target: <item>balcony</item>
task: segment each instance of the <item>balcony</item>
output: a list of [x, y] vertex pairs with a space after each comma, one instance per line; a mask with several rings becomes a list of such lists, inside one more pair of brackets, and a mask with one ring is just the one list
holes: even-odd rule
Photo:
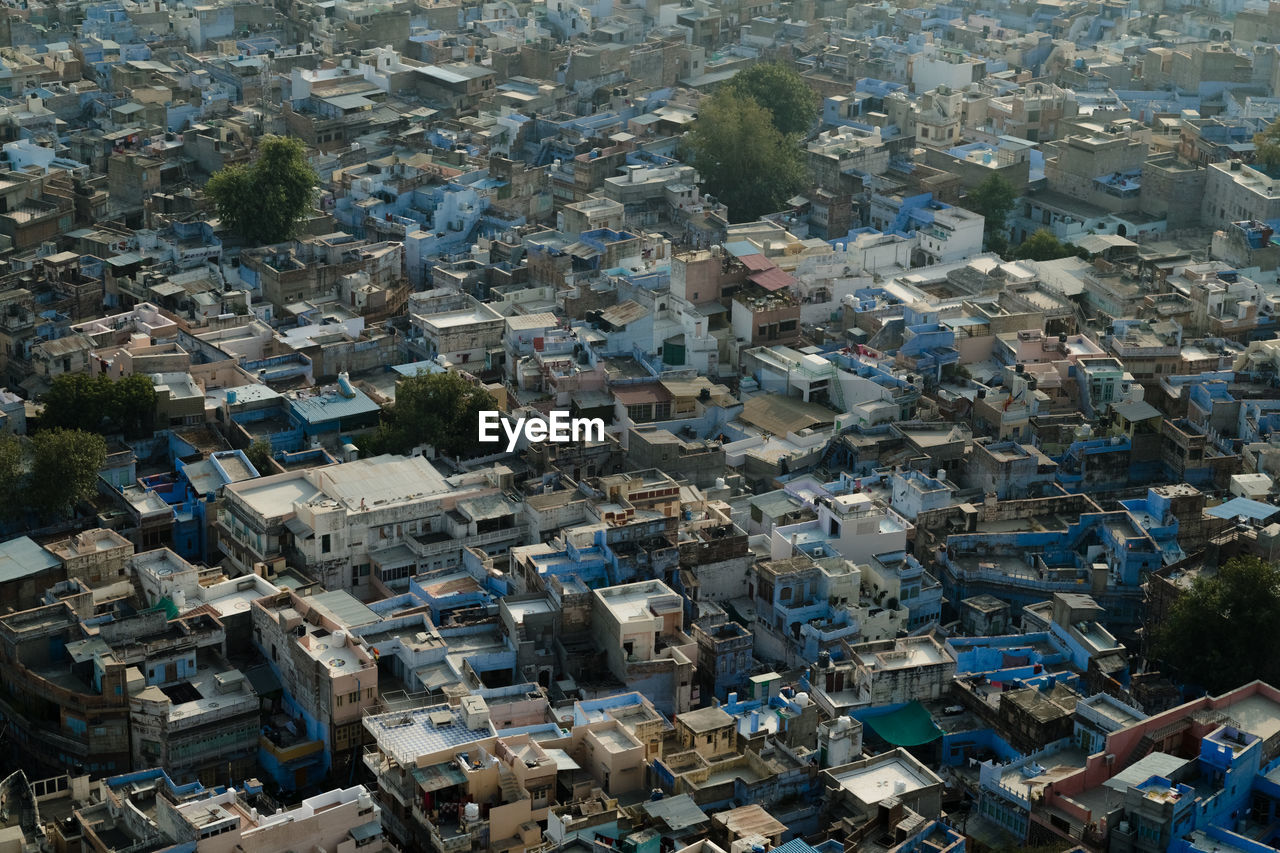
[[443, 853], [468, 853], [473, 850], [486, 849], [488, 845], [489, 825], [488, 821], [478, 821], [468, 822], [464, 828], [464, 821], [442, 820], [438, 825], [432, 822], [429, 817], [422, 809], [420, 801], [415, 800], [412, 810], [413, 817], [421, 826], [426, 828], [433, 850]]
[[524, 541], [525, 525], [516, 525], [509, 528], [505, 528], [460, 539], [451, 537], [437, 538], [443, 534], [428, 535], [421, 537], [410, 537], [410, 549], [419, 557], [429, 559], [461, 548], [465, 546], [483, 548], [498, 542], [509, 541]]

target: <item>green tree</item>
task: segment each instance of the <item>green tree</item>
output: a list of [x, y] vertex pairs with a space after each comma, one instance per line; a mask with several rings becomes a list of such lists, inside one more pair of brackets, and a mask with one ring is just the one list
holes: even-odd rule
[[1272, 169], [1280, 165], [1280, 119], [1277, 119], [1261, 132], [1255, 135], [1253, 139], [1256, 151], [1256, 160], [1268, 169]]
[[1061, 242], [1053, 233], [1046, 229], [1039, 229], [1020, 245], [1013, 250], [1013, 257], [1017, 259], [1026, 259], [1040, 261], [1047, 261], [1079, 254], [1079, 248], [1073, 244]]
[[369, 453], [407, 453], [417, 445], [426, 444], [433, 446], [439, 453], [449, 456], [466, 456], [480, 450], [482, 446], [478, 440], [479, 411], [497, 409], [493, 396], [456, 372], [414, 375], [400, 381], [397, 386], [395, 404], [384, 411], [383, 420], [378, 429], [364, 439], [360, 449]]
[[122, 432], [131, 438], [152, 434], [157, 398], [152, 381], [148, 375], [136, 374], [114, 380], [102, 373], [94, 377], [81, 373], [56, 376], [42, 399], [44, 406], [40, 424], [46, 428], [82, 429], [95, 432]]
[[264, 476], [272, 473], [272, 444], [266, 439], [257, 437], [245, 452], [246, 456], [257, 471]]
[[114, 382], [107, 408], [109, 418], [127, 435], [132, 437], [152, 434], [154, 430], [154, 420], [156, 409], [156, 394], [152, 378], [144, 374], [131, 374]]
[[25, 453], [20, 439], [12, 434], [0, 435], [0, 521], [10, 521], [22, 516], [25, 504], [23, 490], [26, 478]]
[[254, 245], [278, 243], [290, 238], [313, 205], [319, 178], [306, 159], [306, 147], [296, 138], [267, 135], [261, 142], [258, 158], [251, 164], [234, 164], [223, 168], [211, 176], [205, 187], [205, 194], [212, 201], [223, 224]]
[[101, 403], [100, 385], [96, 379], [84, 373], [64, 373], [54, 378], [41, 399], [43, 406], [40, 423], [45, 427], [84, 428], [97, 431], [103, 427], [105, 412]]
[[26, 504], [47, 516], [64, 513], [75, 504], [92, 496], [96, 492], [98, 476], [107, 456], [106, 442], [102, 436], [92, 432], [56, 428], [40, 430], [32, 439], [32, 456], [30, 486], [26, 491]]
[[685, 139], [690, 161], [701, 176], [708, 191], [727, 205], [731, 220], [735, 222], [753, 221], [762, 215], [778, 210], [786, 199], [801, 189], [807, 177], [798, 138], [785, 136], [772, 126], [769, 112], [752, 99], [742, 97], [725, 87], [700, 105], [698, 117]]
[[1280, 656], [1264, 653], [1259, 645], [1264, 639], [1280, 636], [1280, 569], [1256, 557], [1242, 556], [1229, 560], [1213, 574], [1201, 574], [1194, 579], [1189, 589], [1176, 599], [1166, 615], [1154, 629], [1152, 638], [1154, 656], [1176, 669], [1181, 679], [1217, 694], [1256, 679], [1276, 683], [1280, 678]]
[[968, 208], [984, 217], [984, 234], [987, 248], [996, 251], [1002, 251], [1007, 244], [1005, 229], [1008, 216], [1012, 210], [1018, 195], [1016, 187], [1008, 180], [997, 174], [993, 174], [968, 194], [965, 204]]
[[738, 96], [754, 100], [770, 113], [773, 126], [784, 135], [806, 135], [813, 126], [819, 112], [819, 102], [817, 94], [797, 72], [779, 62], [757, 64], [737, 73], [728, 84], [728, 88]]

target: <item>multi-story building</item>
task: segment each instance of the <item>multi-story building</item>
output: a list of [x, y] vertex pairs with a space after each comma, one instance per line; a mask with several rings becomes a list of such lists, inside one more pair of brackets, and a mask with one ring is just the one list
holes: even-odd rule
[[[0, 674], [7, 692], [0, 703], [16, 750], [26, 765], [59, 774], [71, 768], [77, 773], [100, 777], [116, 774], [130, 767], [129, 698], [133, 690], [141, 688], [142, 674], [111, 654], [109, 647], [100, 642], [96, 645], [85, 638], [78, 614], [64, 601], [0, 617]], [[74, 653], [71, 648], [74, 643], [86, 644], [84, 653]]]
[[[506, 505], [498, 483], [483, 474], [447, 481], [425, 458], [384, 455], [323, 469], [300, 470], [226, 485], [221, 503], [218, 530], [224, 552], [240, 572], [250, 572], [255, 564], [283, 557], [334, 590], [368, 591], [371, 584], [370, 568], [388, 549], [406, 545], [413, 553], [415, 567], [426, 570], [460, 564], [464, 544], [500, 551], [521, 541], [523, 526], [518, 523], [516, 507]], [[453, 509], [462, 501], [491, 495], [502, 507], [475, 508], [470, 513]]]
[[284, 706], [290, 715], [302, 721], [306, 740], [322, 741], [328, 767], [349, 772], [364, 739], [363, 712], [376, 706], [379, 701], [377, 660], [351, 630], [378, 622], [379, 617], [344, 590], [337, 590], [303, 597], [295, 592], [284, 592], [252, 602], [253, 641], [278, 677], [285, 693]]
[[604, 665], [619, 682], [645, 693], [659, 710], [669, 713], [680, 713], [690, 708], [693, 691], [694, 664], [698, 657], [696, 643], [683, 630], [683, 609], [680, 596], [660, 581], [650, 580], [593, 590], [591, 625]]
[[931, 635], [920, 636], [858, 644], [850, 647], [851, 660], [854, 664], [852, 689], [857, 692], [859, 701], [872, 705], [899, 704], [940, 698], [948, 688], [955, 673], [956, 662], [951, 652]]
[[1244, 220], [1272, 221], [1280, 217], [1280, 184], [1265, 173], [1236, 159], [1208, 164], [1202, 204], [1202, 224], [1211, 228], [1225, 228], [1232, 222]]

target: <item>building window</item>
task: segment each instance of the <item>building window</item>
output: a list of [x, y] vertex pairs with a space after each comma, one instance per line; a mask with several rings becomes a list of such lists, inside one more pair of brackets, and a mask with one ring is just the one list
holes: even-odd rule
[[331, 550], [331, 534], [323, 534], [321, 538], [321, 553], [329, 553]]

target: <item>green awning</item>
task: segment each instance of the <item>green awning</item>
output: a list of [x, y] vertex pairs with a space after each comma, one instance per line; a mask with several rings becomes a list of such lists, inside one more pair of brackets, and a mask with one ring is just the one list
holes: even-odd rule
[[919, 701], [914, 701], [897, 710], [886, 714], [867, 718], [863, 721], [881, 738], [893, 746], [916, 746], [932, 742], [943, 734], [942, 730], [937, 726], [928, 710]]
[[179, 611], [175, 603], [168, 597], [163, 597], [149, 610], [161, 610], [165, 612], [168, 619], [175, 619], [179, 615]]

